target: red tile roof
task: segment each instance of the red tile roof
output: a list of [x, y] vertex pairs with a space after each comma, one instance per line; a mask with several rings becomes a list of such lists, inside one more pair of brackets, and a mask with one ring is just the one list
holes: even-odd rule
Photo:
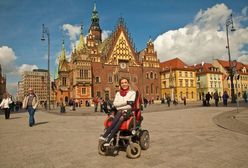
[[[240, 62], [236, 62], [236, 70], [242, 72], [242, 70], [245, 66], [246, 68], [247, 69], [248, 69], [248, 65], [246, 64], [244, 64]], [[220, 60], [217, 59], [217, 60], [221, 66], [222, 66], [227, 69], [228, 69], [230, 65], [229, 62], [230, 61]], [[234, 61], [232, 61], [231, 64], [232, 65]]]
[[160, 63], [160, 66], [163, 70], [163, 68], [166, 69], [171, 69], [169, 68], [174, 69], [185, 69], [192, 70], [194, 69], [183, 62], [183, 61], [178, 58], [176, 58], [166, 61]]
[[197, 72], [197, 74], [203, 74], [210, 73], [219, 74], [223, 74], [219, 71], [216, 71], [210, 68], [213, 67], [215, 67], [210, 63], [205, 63], [203, 64], [197, 64], [190, 67], [194, 68]]

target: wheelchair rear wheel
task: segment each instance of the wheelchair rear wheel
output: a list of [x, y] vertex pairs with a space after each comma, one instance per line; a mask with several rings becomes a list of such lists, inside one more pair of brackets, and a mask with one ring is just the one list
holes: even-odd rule
[[150, 144], [150, 139], [149, 132], [146, 130], [143, 130], [141, 133], [140, 138], [139, 142], [140, 140], [140, 145], [142, 150], [147, 150], [149, 148]]
[[141, 153], [141, 149], [140, 145], [136, 143], [131, 143], [133, 144], [129, 144], [127, 147], [126, 151], [127, 157], [128, 157], [132, 159], [138, 158], [139, 157]]

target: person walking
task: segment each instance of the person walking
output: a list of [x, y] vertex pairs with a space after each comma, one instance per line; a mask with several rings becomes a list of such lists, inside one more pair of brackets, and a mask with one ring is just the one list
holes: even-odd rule
[[23, 107], [25, 110], [26, 108], [29, 114], [29, 126], [31, 127], [35, 124], [35, 120], [34, 118], [35, 112], [39, 102], [37, 95], [35, 94], [32, 88], [29, 88], [28, 92], [29, 92], [25, 97], [23, 101]]
[[98, 102], [98, 97], [97, 96], [93, 99], [94, 107], [94, 112], [97, 112], [98, 106], [99, 100]]
[[244, 91], [243, 96], [244, 102], [247, 103], [247, 93], [248, 92]]
[[212, 97], [210, 93], [208, 92], [206, 95], [206, 105], [209, 106], [210, 106], [210, 99], [212, 99]]
[[227, 91], [224, 91], [222, 98], [223, 98], [223, 105], [226, 106], [227, 106], [227, 103], [229, 96], [227, 93]]
[[182, 98], [184, 105], [185, 107], [186, 105], [186, 97], [184, 97]]
[[167, 104], [169, 108], [170, 106], [171, 100], [170, 96], [166, 96]]
[[5, 119], [9, 119], [10, 115], [10, 105], [12, 102], [12, 101], [8, 95], [7, 93], [4, 93], [2, 102], [1, 102], [0, 106], [1, 110], [2, 108], [5, 114]]
[[215, 101], [215, 106], [217, 107], [218, 106], [219, 98], [218, 92], [216, 91], [213, 96]]

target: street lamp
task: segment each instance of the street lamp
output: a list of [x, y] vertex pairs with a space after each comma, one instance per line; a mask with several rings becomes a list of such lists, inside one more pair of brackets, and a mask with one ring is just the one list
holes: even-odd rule
[[226, 21], [226, 30], [227, 40], [227, 44], [226, 48], [228, 49], [229, 63], [229, 72], [231, 87], [231, 102], [234, 103], [236, 102], [234, 94], [234, 86], [233, 79], [234, 75], [233, 66], [231, 60], [230, 48], [229, 43], [229, 39], [228, 34], [229, 30], [228, 29], [231, 24], [231, 31], [235, 31], [232, 18], [232, 13], [229, 18]]
[[47, 84], [47, 103], [48, 107], [47, 109], [49, 112], [50, 108], [50, 35], [48, 27], [44, 27], [46, 26], [43, 24], [42, 25], [42, 35], [41, 40], [43, 41], [45, 40], [45, 36], [43, 35], [47, 35], [48, 47], [48, 69]]

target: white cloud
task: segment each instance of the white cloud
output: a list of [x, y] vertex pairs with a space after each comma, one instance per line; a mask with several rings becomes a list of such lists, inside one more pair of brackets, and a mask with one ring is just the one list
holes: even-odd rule
[[70, 40], [73, 41], [77, 40], [78, 37], [80, 33], [81, 26], [72, 25], [68, 24], [65, 24], [62, 26], [64, 31], [66, 31], [68, 36], [69, 36]]
[[103, 30], [102, 33], [102, 41], [103, 41], [108, 38], [108, 37], [111, 33], [113, 31], [107, 30]]
[[15, 52], [12, 49], [7, 46], [1, 46], [0, 49], [0, 63], [2, 67], [3, 72], [5, 73], [9, 73], [13, 71], [15, 71], [15, 60], [18, 58], [15, 56]]
[[25, 71], [32, 71], [33, 69], [37, 69], [39, 68], [35, 65], [22, 64], [18, 69], [18, 73], [21, 74]]
[[[176, 30], [172, 30], [164, 33], [160, 35], [155, 39], [154, 44], [158, 54], [159, 59], [163, 61], [171, 59], [178, 57], [188, 64], [198, 63], [203, 61], [208, 62], [212, 62], [212, 59], [228, 59], [228, 55], [226, 47], [226, 36], [225, 23], [228, 17], [233, 12], [224, 4], [218, 4], [204, 11], [205, 10], [200, 10], [195, 17], [194, 22]], [[238, 16], [234, 16], [233, 18], [236, 31], [234, 32], [229, 31], [229, 35], [231, 55], [232, 59], [240, 60], [240, 59], [248, 61], [244, 58], [248, 55], [242, 53], [242, 49], [248, 44], [248, 27], [242, 27], [241, 22], [247, 20], [247, 6], [242, 10], [242, 14]]]

